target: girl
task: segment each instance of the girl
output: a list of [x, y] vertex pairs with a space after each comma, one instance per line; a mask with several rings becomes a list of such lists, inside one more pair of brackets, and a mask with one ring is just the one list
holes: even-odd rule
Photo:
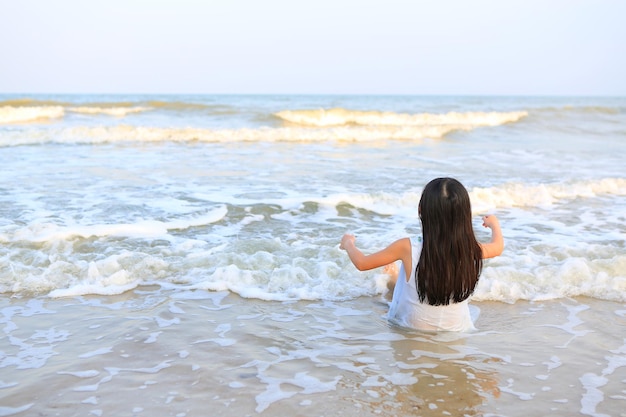
[[438, 178], [431, 181], [424, 189], [420, 199], [418, 210], [422, 225], [423, 240], [404, 238], [396, 241], [381, 251], [365, 256], [355, 245], [355, 236], [347, 234], [342, 237], [340, 248], [346, 250], [350, 259], [357, 269], [364, 271], [387, 265], [397, 261], [401, 262], [388, 315], [389, 319], [399, 325], [427, 331], [466, 331], [474, 328], [469, 310], [468, 299], [474, 290], [481, 272], [483, 259], [501, 255], [504, 244], [498, 220], [494, 215], [483, 216], [483, 226], [490, 228], [492, 232], [491, 243], [478, 243], [472, 227], [469, 195], [463, 185], [453, 178]]

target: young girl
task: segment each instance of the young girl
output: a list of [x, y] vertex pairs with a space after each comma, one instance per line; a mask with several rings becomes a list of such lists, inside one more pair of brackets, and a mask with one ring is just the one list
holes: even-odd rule
[[421, 220], [423, 240], [404, 238], [396, 241], [381, 251], [365, 256], [355, 245], [355, 236], [347, 234], [342, 237], [340, 248], [346, 250], [350, 259], [357, 269], [364, 271], [387, 265], [400, 260], [401, 264], [398, 274], [388, 315], [389, 319], [399, 325], [427, 331], [466, 331], [474, 328], [469, 309], [468, 300], [475, 288], [482, 269], [482, 259], [501, 255], [504, 244], [498, 220], [494, 215], [483, 216], [483, 226], [491, 228], [492, 236], [490, 243], [478, 243], [473, 231], [469, 196], [463, 185], [453, 178], [437, 178], [429, 183], [424, 189], [419, 203], [418, 212]]

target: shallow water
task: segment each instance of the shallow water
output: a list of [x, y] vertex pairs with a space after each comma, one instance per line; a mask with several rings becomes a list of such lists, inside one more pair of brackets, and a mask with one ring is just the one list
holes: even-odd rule
[[72, 299], [3, 300], [1, 307], [4, 336], [0, 341], [3, 371], [0, 415], [71, 415], [207, 415], [257, 415], [422, 415], [429, 416], [472, 415], [524, 416], [531, 415], [624, 415], [626, 366], [626, 310], [622, 304], [589, 299], [507, 304], [499, 302], [480, 302], [479, 331], [468, 334], [447, 333], [429, 334], [391, 326], [385, 319], [385, 299], [361, 298], [342, 302], [328, 301], [275, 302], [246, 300], [227, 292], [174, 292], [145, 287], [119, 296], [90, 296]]

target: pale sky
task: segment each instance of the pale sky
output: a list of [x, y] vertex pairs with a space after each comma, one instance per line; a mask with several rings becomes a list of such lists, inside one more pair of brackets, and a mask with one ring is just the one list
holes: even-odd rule
[[0, 93], [82, 93], [317, 94], [588, 95], [626, 96], [626, 1], [622, 0], [411, 0], [101, 0], [0, 0]]

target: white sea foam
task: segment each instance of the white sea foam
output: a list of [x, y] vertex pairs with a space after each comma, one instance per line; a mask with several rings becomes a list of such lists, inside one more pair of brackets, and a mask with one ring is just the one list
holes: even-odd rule
[[465, 126], [468, 131], [471, 127], [485, 126], [497, 126], [507, 123], [517, 122], [528, 115], [527, 111], [511, 112], [451, 112], [443, 114], [424, 113], [416, 114], [405, 114], [392, 112], [347, 110], [342, 108], [309, 110], [287, 110], [276, 113], [277, 117], [291, 123], [308, 126], [324, 127], [350, 125], [373, 126], [418, 126], [422, 127], [429, 126]]
[[[260, 413], [267, 409], [271, 404], [283, 399], [289, 398], [298, 393], [303, 394], [310, 394], [327, 392], [336, 390], [336, 385], [343, 378], [340, 376], [335, 376], [331, 381], [323, 381], [305, 372], [301, 372], [294, 375], [293, 378], [277, 378], [268, 376], [260, 372], [258, 376], [262, 383], [267, 384], [266, 390], [255, 397], [257, 404], [256, 411]], [[291, 385], [302, 389], [299, 391], [283, 391], [280, 385]]]
[[57, 372], [57, 374], [64, 375], [71, 375], [80, 378], [89, 378], [97, 376], [101, 373], [100, 372], [96, 370], [89, 370], [85, 371], [67, 372]]
[[606, 377], [596, 375], [591, 373], [587, 373], [580, 377], [579, 379], [586, 391], [581, 400], [581, 406], [580, 413], [583, 414], [598, 417], [609, 417], [608, 415], [599, 413], [596, 411], [596, 407], [604, 400], [604, 393], [600, 388], [607, 384], [608, 380]]
[[545, 184], [536, 184], [508, 183], [494, 187], [485, 188], [477, 187], [470, 190], [470, 196], [474, 209], [478, 212], [494, 208], [513, 207], [548, 207], [560, 201], [573, 199], [579, 197], [588, 198], [601, 195], [609, 194], [621, 196], [626, 196], [626, 178], [605, 178], [598, 180], [589, 180], [565, 183]]
[[104, 355], [112, 352], [112, 348], [110, 347], [104, 347], [93, 351], [80, 355], [79, 358], [89, 358], [95, 356]]
[[[38, 220], [21, 227], [13, 225], [5, 226], [0, 239], [7, 246], [27, 243], [61, 248], [61, 252], [40, 259], [41, 267], [20, 264], [21, 251], [13, 251], [9, 258], [0, 259], [8, 271], [19, 271], [0, 279], [0, 288], [5, 292], [47, 293], [54, 298], [90, 294], [118, 294], [158, 280], [164, 285], [170, 282], [185, 288], [235, 292], [243, 297], [270, 300], [295, 300], [341, 299], [385, 293], [388, 276], [378, 271], [359, 273], [350, 266], [344, 252], [335, 247], [339, 237], [331, 244], [316, 244], [298, 237], [300, 225], [311, 221], [322, 224], [336, 217], [336, 207], [344, 204], [395, 218], [394, 224], [419, 223], [416, 211], [421, 189], [403, 193], [378, 193], [370, 195], [343, 193], [321, 197], [300, 196], [300, 202], [292, 195], [264, 200], [264, 204], [280, 208], [272, 218], [292, 225], [292, 234], [247, 241], [237, 239], [244, 229], [263, 222], [264, 216], [256, 216], [253, 223], [246, 215], [234, 223], [217, 226], [202, 238], [185, 235], [192, 226], [210, 226], [229, 217], [227, 206], [223, 205], [201, 216], [188, 216], [167, 221], [146, 220], [131, 224], [62, 225]], [[587, 230], [584, 245], [578, 237], [586, 223], [571, 226], [549, 218], [537, 219], [526, 211], [561, 206], [575, 200], [626, 196], [626, 180], [621, 178], [602, 178], [568, 183], [535, 185], [514, 183], [469, 190], [477, 214], [484, 214], [483, 207], [498, 212], [515, 210], [515, 217], [503, 221], [507, 248], [501, 257], [487, 261], [473, 299], [512, 302], [520, 299], [541, 300], [583, 295], [602, 299], [626, 301], [626, 257], [618, 248], [606, 247], [604, 241], [624, 239], [624, 233], [598, 224], [597, 230]], [[87, 262], [71, 249], [77, 241], [94, 238], [134, 239], [129, 249]], [[365, 250], [373, 250], [405, 234], [401, 228], [390, 227], [382, 234], [367, 234], [358, 236]], [[253, 205], [256, 200], [230, 195], [204, 195], [209, 199], [222, 198], [222, 203], [237, 206]], [[307, 200], [314, 200], [319, 209], [316, 214], [298, 213]], [[584, 221], [613, 222], [611, 217]], [[27, 256], [30, 265], [34, 258]], [[351, 314], [343, 311], [336, 314]]]
[[2, 106], [4, 107], [0, 107], [0, 124], [7, 124], [24, 123], [40, 121], [46, 121], [63, 117], [65, 113], [63, 107], [59, 106], [48, 106], [24, 107]]
[[577, 250], [564, 246], [561, 250], [564, 261], [538, 255], [528, 256], [527, 253], [536, 251], [532, 247], [527, 250], [521, 250], [519, 255], [505, 253], [499, 261], [487, 261], [474, 295], [474, 299], [513, 302], [520, 299], [531, 300], [545, 300], [579, 296], [585, 296], [621, 302], [626, 301], [626, 277], [623, 272], [626, 265], [626, 256], [620, 255], [610, 258], [603, 266], [598, 262], [590, 261], [581, 256], [576, 256]]
[[[221, 206], [203, 215], [191, 218], [179, 219], [166, 222], [153, 220], [145, 220], [127, 224], [107, 224], [62, 226], [52, 223], [37, 223], [22, 229], [17, 230], [11, 240], [23, 240], [35, 242], [47, 242], [61, 240], [67, 240], [73, 237], [81, 237], [86, 238], [94, 236], [99, 237], [114, 236], [136, 238], [167, 238], [169, 230], [181, 230], [214, 223], [222, 219], [227, 213], [226, 207]], [[7, 239], [6, 235], [0, 235], [0, 241]]]

